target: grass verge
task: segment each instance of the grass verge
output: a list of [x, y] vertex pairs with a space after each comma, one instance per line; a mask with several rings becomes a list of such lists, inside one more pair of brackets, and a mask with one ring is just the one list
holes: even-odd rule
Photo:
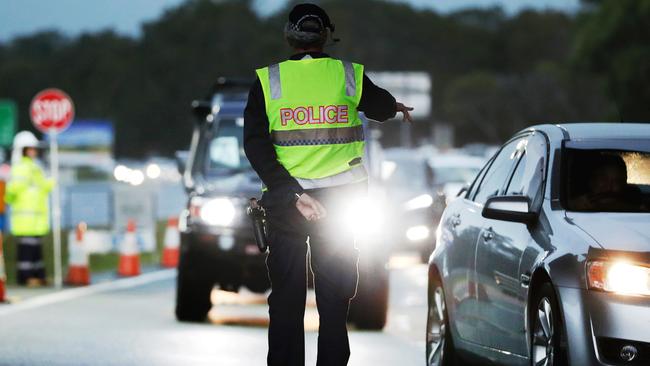
[[[16, 256], [17, 250], [16, 243], [13, 236], [4, 234], [4, 252], [5, 266], [7, 277], [7, 284], [11, 285], [16, 284]], [[89, 257], [89, 265], [91, 272], [105, 272], [117, 269], [119, 258], [119, 253], [111, 253], [102, 254], [91, 254]], [[145, 266], [160, 263], [163, 245], [164, 232], [166, 223], [165, 221], [159, 221], [156, 226], [156, 248], [154, 252], [145, 253], [141, 253], [140, 258], [141, 265]], [[43, 254], [46, 270], [46, 275], [49, 282], [52, 283], [54, 277], [53, 244], [52, 235], [47, 235], [44, 241], [43, 248]], [[62, 231], [62, 259], [63, 273], [64, 279], [67, 272], [68, 255], [67, 244], [68, 230]]]

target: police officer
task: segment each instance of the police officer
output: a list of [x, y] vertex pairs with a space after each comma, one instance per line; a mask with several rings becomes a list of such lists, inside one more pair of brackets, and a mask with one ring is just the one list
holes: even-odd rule
[[54, 181], [45, 177], [43, 170], [37, 163], [39, 142], [30, 131], [21, 131], [14, 137], [11, 176], [6, 188], [4, 199], [11, 206], [10, 217], [11, 234], [16, 238], [17, 244], [18, 273], [17, 280], [19, 284], [31, 286], [39, 286], [45, 284], [45, 272], [42, 251], [43, 237], [49, 233], [49, 216], [48, 195], [54, 185]]
[[262, 201], [267, 213], [269, 250], [267, 264], [272, 290], [268, 300], [270, 312], [268, 366], [304, 365], [304, 317], [307, 282], [307, 251], [310, 255], [320, 320], [317, 366], [346, 365], [350, 354], [346, 324], [349, 302], [356, 292], [358, 255], [352, 234], [341, 228], [340, 212], [349, 198], [365, 195], [367, 188], [367, 174], [363, 165], [364, 139], [362, 123], [357, 113], [363, 111], [368, 118], [381, 121], [394, 117], [397, 112], [402, 112], [405, 120], [410, 121], [409, 108], [398, 102], [386, 91], [374, 85], [364, 73], [363, 65], [335, 59], [324, 53], [323, 48], [334, 27], [325, 11], [314, 4], [298, 4], [290, 13], [285, 29], [285, 38], [296, 53], [288, 60], [257, 70], [258, 79], [251, 89], [245, 113], [244, 142], [247, 157], [265, 185]]

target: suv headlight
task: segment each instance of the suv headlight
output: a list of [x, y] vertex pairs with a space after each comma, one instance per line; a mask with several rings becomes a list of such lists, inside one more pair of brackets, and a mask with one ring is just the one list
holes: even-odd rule
[[233, 223], [237, 212], [235, 206], [231, 200], [227, 198], [221, 198], [207, 199], [196, 197], [192, 199], [190, 213], [194, 216], [199, 218], [207, 224], [217, 226], [228, 226]]
[[350, 200], [342, 215], [337, 213], [336, 213], [343, 222], [342, 223], [347, 230], [356, 234], [365, 236], [370, 235], [375, 235], [381, 232], [384, 221], [384, 208], [380, 204], [373, 200], [366, 198], [359, 198], [361, 199]]
[[633, 264], [622, 260], [604, 261], [596, 260], [587, 263], [587, 274], [589, 289], [594, 289], [626, 295], [639, 295], [650, 296], [650, 267]]

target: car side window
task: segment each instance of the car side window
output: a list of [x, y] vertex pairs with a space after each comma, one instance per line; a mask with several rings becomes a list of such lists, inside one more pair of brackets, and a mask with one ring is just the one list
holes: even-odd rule
[[525, 137], [520, 137], [511, 141], [502, 148], [485, 174], [478, 188], [473, 200], [478, 203], [483, 204], [490, 197], [499, 194], [510, 174], [514, 164], [520, 157], [518, 146], [525, 141]]
[[479, 185], [482, 180], [492, 161], [492, 159], [489, 160], [487, 164], [483, 167], [470, 186], [467, 193], [466, 192], [465, 198], [470, 199], [475, 195], [478, 189]]
[[505, 191], [507, 195], [523, 195], [529, 197], [534, 202], [539, 195], [545, 174], [547, 147], [546, 139], [539, 133], [535, 133], [526, 140], [524, 148], [511, 179]]

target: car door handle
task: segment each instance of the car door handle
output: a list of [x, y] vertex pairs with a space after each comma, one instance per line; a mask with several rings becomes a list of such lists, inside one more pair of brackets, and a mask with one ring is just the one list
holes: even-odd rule
[[485, 230], [482, 235], [485, 242], [492, 240], [494, 236], [492, 229], [491, 228], [486, 230]]
[[450, 222], [452, 226], [454, 228], [460, 225], [461, 223], [460, 215], [459, 214], [455, 214], [453, 215], [452, 216]]

